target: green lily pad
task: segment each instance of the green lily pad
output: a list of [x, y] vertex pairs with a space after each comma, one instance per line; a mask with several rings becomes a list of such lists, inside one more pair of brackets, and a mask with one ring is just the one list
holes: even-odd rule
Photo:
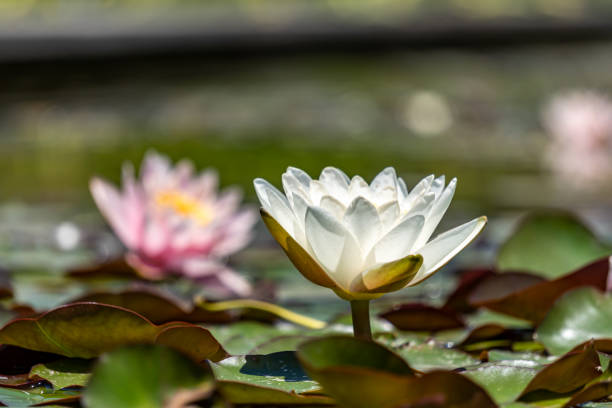
[[479, 360], [459, 350], [447, 348], [443, 348], [430, 343], [411, 345], [394, 350], [406, 360], [411, 367], [420, 371], [430, 371], [440, 369], [447, 369], [449, 370], [466, 367], [480, 363]]
[[579, 288], [564, 295], [558, 300], [536, 331], [536, 337], [552, 354], [562, 354], [567, 352], [577, 345], [592, 339], [612, 338], [612, 294], [605, 295], [592, 288]]
[[79, 359], [64, 359], [53, 362], [41, 364], [32, 367], [30, 373], [30, 377], [36, 376], [44, 379], [50, 382], [56, 390], [62, 389], [68, 387], [73, 387], [77, 386], [82, 387], [86, 385], [90, 377], [91, 361]]
[[521, 271], [533, 273], [549, 279], [555, 279], [581, 267], [595, 260], [611, 254], [612, 250], [607, 246], [601, 243], [587, 227], [571, 214], [563, 213], [537, 213], [526, 218], [511, 237], [502, 247], [498, 255], [498, 268], [503, 271]]
[[0, 387], [0, 403], [10, 407], [29, 407], [38, 404], [45, 404], [57, 403], [67, 401], [74, 401], [78, 400], [80, 393], [76, 391], [55, 391], [44, 387], [40, 387], [28, 390], [24, 390]]
[[[186, 323], [171, 323], [160, 326], [155, 325], [136, 313], [120, 307], [93, 303], [76, 303], [60, 307], [36, 317], [15, 319], [0, 329], [0, 343], [38, 351], [53, 353], [69, 357], [86, 358], [93, 358], [104, 352], [126, 345], [135, 344], [150, 344], [158, 342], [174, 347], [187, 353], [198, 361], [208, 359], [219, 360], [227, 355], [221, 346], [206, 329]], [[195, 335], [199, 341], [197, 349], [192, 348]]]
[[293, 326], [278, 327], [267, 324], [255, 322], [238, 322], [230, 325], [207, 326], [212, 334], [223, 346], [228, 353], [232, 355], [242, 355], [247, 354], [258, 346], [279, 336], [294, 335], [301, 335], [303, 331]]
[[321, 391], [319, 384], [309, 378], [295, 357], [294, 351], [281, 351], [268, 354], [251, 355], [230, 357], [218, 363], [212, 363], [211, 366], [221, 392], [228, 401], [237, 404], [309, 404], [313, 405], [328, 404], [332, 401], [327, 397], [320, 395]]
[[92, 376], [82, 398], [85, 407], [92, 408], [117, 407], [147, 408], [168, 406], [169, 399], [179, 391], [202, 391], [198, 396], [203, 398], [211, 393], [214, 388], [210, 370], [193, 362], [181, 354], [171, 349], [162, 346], [144, 345], [119, 349], [102, 356], [92, 372]]
[[530, 367], [510, 361], [504, 362], [484, 363], [476, 367], [470, 368], [462, 373], [486, 390], [496, 403], [501, 404], [511, 402], [515, 400], [534, 377], [537, 373], [537, 367]]

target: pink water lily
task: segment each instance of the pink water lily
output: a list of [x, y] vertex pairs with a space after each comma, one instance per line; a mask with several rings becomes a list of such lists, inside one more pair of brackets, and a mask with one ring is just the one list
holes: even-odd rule
[[606, 96], [596, 92], [587, 90], [578, 90], [559, 94], [553, 97], [543, 112], [543, 124], [552, 138], [547, 153], [547, 161], [553, 171], [564, 183], [568, 182], [577, 188], [586, 189], [593, 188], [597, 189], [603, 184], [608, 183], [612, 172], [612, 101]]
[[93, 178], [90, 183], [90, 190], [98, 207], [127, 249], [126, 260], [144, 277], [151, 279], [161, 279], [171, 275], [181, 275], [202, 282], [217, 293], [247, 296], [251, 290], [249, 283], [225, 265], [223, 259], [241, 249], [251, 240], [252, 227], [256, 220], [256, 214], [252, 209], [240, 209], [241, 194], [236, 188], [230, 188], [218, 193], [218, 178], [215, 170], [207, 170], [197, 175], [190, 160], [181, 160], [174, 167], [168, 158], [152, 151], [144, 157], [139, 178], [135, 178], [132, 163], [126, 163], [123, 168], [121, 190], [99, 178]]

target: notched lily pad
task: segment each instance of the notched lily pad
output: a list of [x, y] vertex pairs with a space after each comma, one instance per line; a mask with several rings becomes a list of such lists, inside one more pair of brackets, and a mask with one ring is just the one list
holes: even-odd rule
[[202, 342], [196, 351], [191, 350], [190, 356], [198, 360], [223, 358], [226, 354], [222, 347], [206, 329], [186, 323], [170, 323], [160, 326], [156, 326], [139, 314], [120, 307], [95, 303], [76, 303], [59, 307], [37, 317], [16, 319], [0, 329], [0, 343], [11, 345], [33, 350], [80, 358], [93, 358], [104, 352], [126, 345], [135, 344], [149, 344], [160, 342], [185, 351], [185, 344], [193, 345], [195, 332], [199, 333], [198, 338]]
[[83, 387], [86, 385], [89, 378], [92, 364], [92, 360], [74, 359], [64, 359], [56, 361], [37, 365], [32, 368], [29, 375], [30, 378], [41, 378], [50, 382], [56, 391], [64, 388]]

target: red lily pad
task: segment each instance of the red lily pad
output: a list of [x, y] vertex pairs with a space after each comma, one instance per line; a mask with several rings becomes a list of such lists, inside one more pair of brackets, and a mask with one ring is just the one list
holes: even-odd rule
[[494, 270], [490, 269], [476, 269], [472, 270], [468, 270], [460, 273], [460, 279], [458, 284], [454, 291], [448, 297], [442, 309], [453, 311], [459, 313], [468, 313], [475, 310], [474, 306], [470, 304], [468, 297], [477, 286], [485, 279], [495, 274]]
[[196, 352], [190, 353], [191, 357], [199, 361], [206, 359], [219, 359], [227, 355], [221, 346], [207, 330], [201, 327], [182, 322], [170, 323], [158, 326], [137, 313], [121, 307], [90, 302], [91, 303], [75, 303], [59, 307], [36, 317], [15, 319], [0, 329], [0, 343], [33, 350], [57, 354], [69, 357], [92, 358], [120, 346], [135, 344], [151, 344], [160, 342], [185, 351], [185, 345], [192, 345], [194, 333], [199, 332], [198, 337], [202, 342]]
[[591, 342], [584, 350], [568, 353], [553, 363], [547, 366], [538, 373], [530, 382], [523, 391], [519, 399], [525, 399], [530, 393], [538, 391], [548, 391], [556, 393], [567, 393], [578, 389], [601, 375], [601, 365], [599, 355]]
[[[489, 309], [533, 322], [537, 324], [543, 321], [546, 315], [557, 299], [565, 293], [577, 287], [590, 286], [605, 292], [609, 270], [609, 259], [607, 257], [596, 261], [566, 276], [550, 281], [543, 281], [539, 282], [524, 274], [504, 274], [494, 275], [486, 279], [477, 286], [469, 297], [470, 302], [475, 306], [482, 306]], [[501, 293], [489, 290], [497, 286], [502, 287], [506, 286], [513, 279], [517, 285], [509, 294], [507, 290]]]
[[379, 315], [379, 317], [386, 319], [399, 329], [409, 331], [436, 331], [452, 329], [464, 327], [464, 323], [460, 316], [451, 310], [445, 310], [419, 303], [412, 303], [410, 304], [403, 304]]

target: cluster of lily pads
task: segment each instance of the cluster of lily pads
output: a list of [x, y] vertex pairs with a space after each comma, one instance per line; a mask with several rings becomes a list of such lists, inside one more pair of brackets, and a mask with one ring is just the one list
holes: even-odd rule
[[[126, 259], [66, 272], [64, 281], [93, 289], [44, 312], [21, 304], [12, 284], [19, 271], [0, 276], [0, 406], [164, 407], [291, 406], [390, 407], [612, 407], [612, 314], [610, 246], [598, 240], [577, 218], [565, 213], [537, 213], [525, 218], [498, 252], [495, 268], [462, 270], [456, 288], [441, 302], [375, 303], [370, 313], [368, 301], [428, 278], [476, 236], [486, 221], [482, 217], [429, 240], [452, 198], [454, 180], [444, 189], [444, 179], [426, 178], [410, 192], [391, 169], [384, 172], [370, 185], [332, 169], [315, 182], [292, 168], [284, 178], [286, 196], [261, 180], [255, 182], [267, 227], [300, 272], [313, 283], [328, 287], [352, 304], [352, 313], [323, 321], [300, 315], [273, 304], [235, 295], [252, 289], [214, 255], [245, 246], [251, 215], [238, 216], [248, 227], [236, 222], [235, 211], [226, 212], [228, 222], [204, 235], [177, 215], [188, 216], [195, 226], [213, 228], [213, 213], [224, 210], [216, 198], [205, 207], [169, 190], [154, 191], [152, 186], [167, 172], [149, 169], [149, 190], [137, 191], [127, 170], [128, 187], [120, 195], [98, 180], [92, 186], [96, 200], [128, 249]], [[197, 284], [219, 287], [235, 296], [232, 300], [182, 299], [164, 290], [163, 281], [193, 277]], [[163, 283], [100, 288], [99, 282], [118, 279]], [[141, 194], [153, 195], [158, 205], [173, 212], [155, 213]], [[187, 171], [173, 173], [170, 183], [185, 184]], [[209, 261], [188, 248], [208, 248]], [[175, 238], [180, 231], [183, 240], [152, 240], [159, 234]], [[190, 194], [210, 181], [190, 186]], [[236, 197], [226, 200], [236, 210]], [[236, 238], [227, 236], [227, 231], [238, 231]], [[143, 230], [140, 219], [152, 226]]]

